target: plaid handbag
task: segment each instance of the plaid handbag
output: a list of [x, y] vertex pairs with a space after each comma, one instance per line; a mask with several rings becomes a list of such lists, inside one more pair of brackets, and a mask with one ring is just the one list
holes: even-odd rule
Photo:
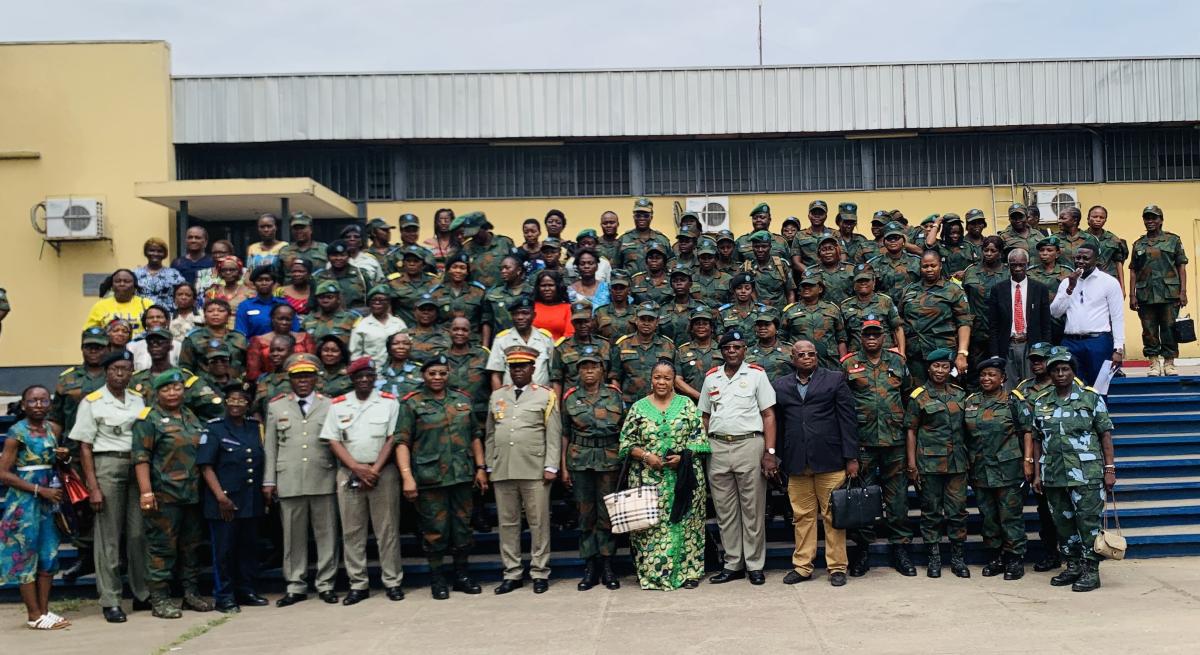
[[645, 485], [630, 489], [622, 489], [626, 484], [631, 460], [627, 457], [624, 462], [618, 482], [618, 490], [602, 497], [609, 515], [612, 534], [619, 534], [639, 531], [655, 526], [660, 522], [659, 491], [657, 487], [652, 485]]

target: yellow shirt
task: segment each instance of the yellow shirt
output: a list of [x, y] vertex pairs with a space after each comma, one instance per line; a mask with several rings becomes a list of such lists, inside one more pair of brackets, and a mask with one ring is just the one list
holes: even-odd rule
[[142, 313], [154, 303], [151, 299], [135, 295], [127, 302], [123, 303], [119, 302], [112, 296], [106, 297], [99, 300], [93, 305], [82, 328], [85, 330], [91, 327], [105, 328], [112, 321], [116, 319], [122, 319], [130, 323], [132, 327], [132, 336], [136, 337], [143, 332], [141, 321]]

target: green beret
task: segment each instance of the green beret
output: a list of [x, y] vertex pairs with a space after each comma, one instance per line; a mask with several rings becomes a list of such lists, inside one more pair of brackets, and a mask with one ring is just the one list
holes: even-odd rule
[[941, 361], [952, 362], [954, 358], [955, 354], [951, 349], [942, 347], [944, 348], [938, 348], [926, 355], [925, 360], [928, 363], [932, 363]]
[[167, 385], [175, 383], [185, 383], [186, 377], [183, 371], [177, 368], [171, 368], [161, 373], [155, 377], [152, 382], [152, 386], [155, 391]]
[[326, 294], [340, 294], [341, 291], [339, 285], [335, 282], [331, 280], [323, 280], [316, 286], [315, 295], [319, 296]]
[[754, 232], [750, 235], [749, 240], [751, 243], [760, 242], [772, 243], [772, 237], [771, 233], [765, 230], [759, 230]]
[[1036, 247], [1039, 249], [1044, 246], [1052, 246], [1061, 249], [1061, 245], [1057, 236], [1051, 235], [1038, 240]]
[[[921, 221], [920, 225], [923, 226], [931, 224], [935, 222], [938, 217], [938, 214], [930, 214]], [[955, 218], [958, 217], [954, 214]]]
[[598, 235], [594, 229], [590, 228], [582, 229], [577, 235], [576, 242], [585, 238], [589, 238], [598, 239]]
[[368, 299], [376, 295], [382, 295], [391, 298], [393, 294], [391, 287], [385, 284], [377, 284], [370, 289], [366, 295]]
[[770, 214], [770, 208], [768, 204], [763, 202], [754, 206], [749, 215], [752, 217], [757, 214]]

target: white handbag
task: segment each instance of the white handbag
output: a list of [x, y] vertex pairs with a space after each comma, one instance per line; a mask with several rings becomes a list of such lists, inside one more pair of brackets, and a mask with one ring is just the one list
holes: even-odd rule
[[626, 483], [631, 460], [627, 457], [618, 480], [618, 490], [603, 497], [610, 521], [612, 533], [619, 534], [640, 531], [657, 525], [661, 519], [659, 505], [659, 491], [656, 486], [645, 485], [629, 489], [620, 489]]

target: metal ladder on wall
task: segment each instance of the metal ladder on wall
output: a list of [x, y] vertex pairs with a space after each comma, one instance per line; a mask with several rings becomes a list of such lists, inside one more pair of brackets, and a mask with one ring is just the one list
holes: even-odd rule
[[[1002, 216], [1007, 218], [1009, 207], [1014, 203], [1018, 202], [1014, 171], [1010, 168], [1007, 185], [997, 186], [994, 171], [990, 176], [990, 186], [992, 205], [991, 220], [994, 234], [998, 234], [1001, 229], [999, 218]], [[1019, 201], [1024, 203], [1024, 197]]]

